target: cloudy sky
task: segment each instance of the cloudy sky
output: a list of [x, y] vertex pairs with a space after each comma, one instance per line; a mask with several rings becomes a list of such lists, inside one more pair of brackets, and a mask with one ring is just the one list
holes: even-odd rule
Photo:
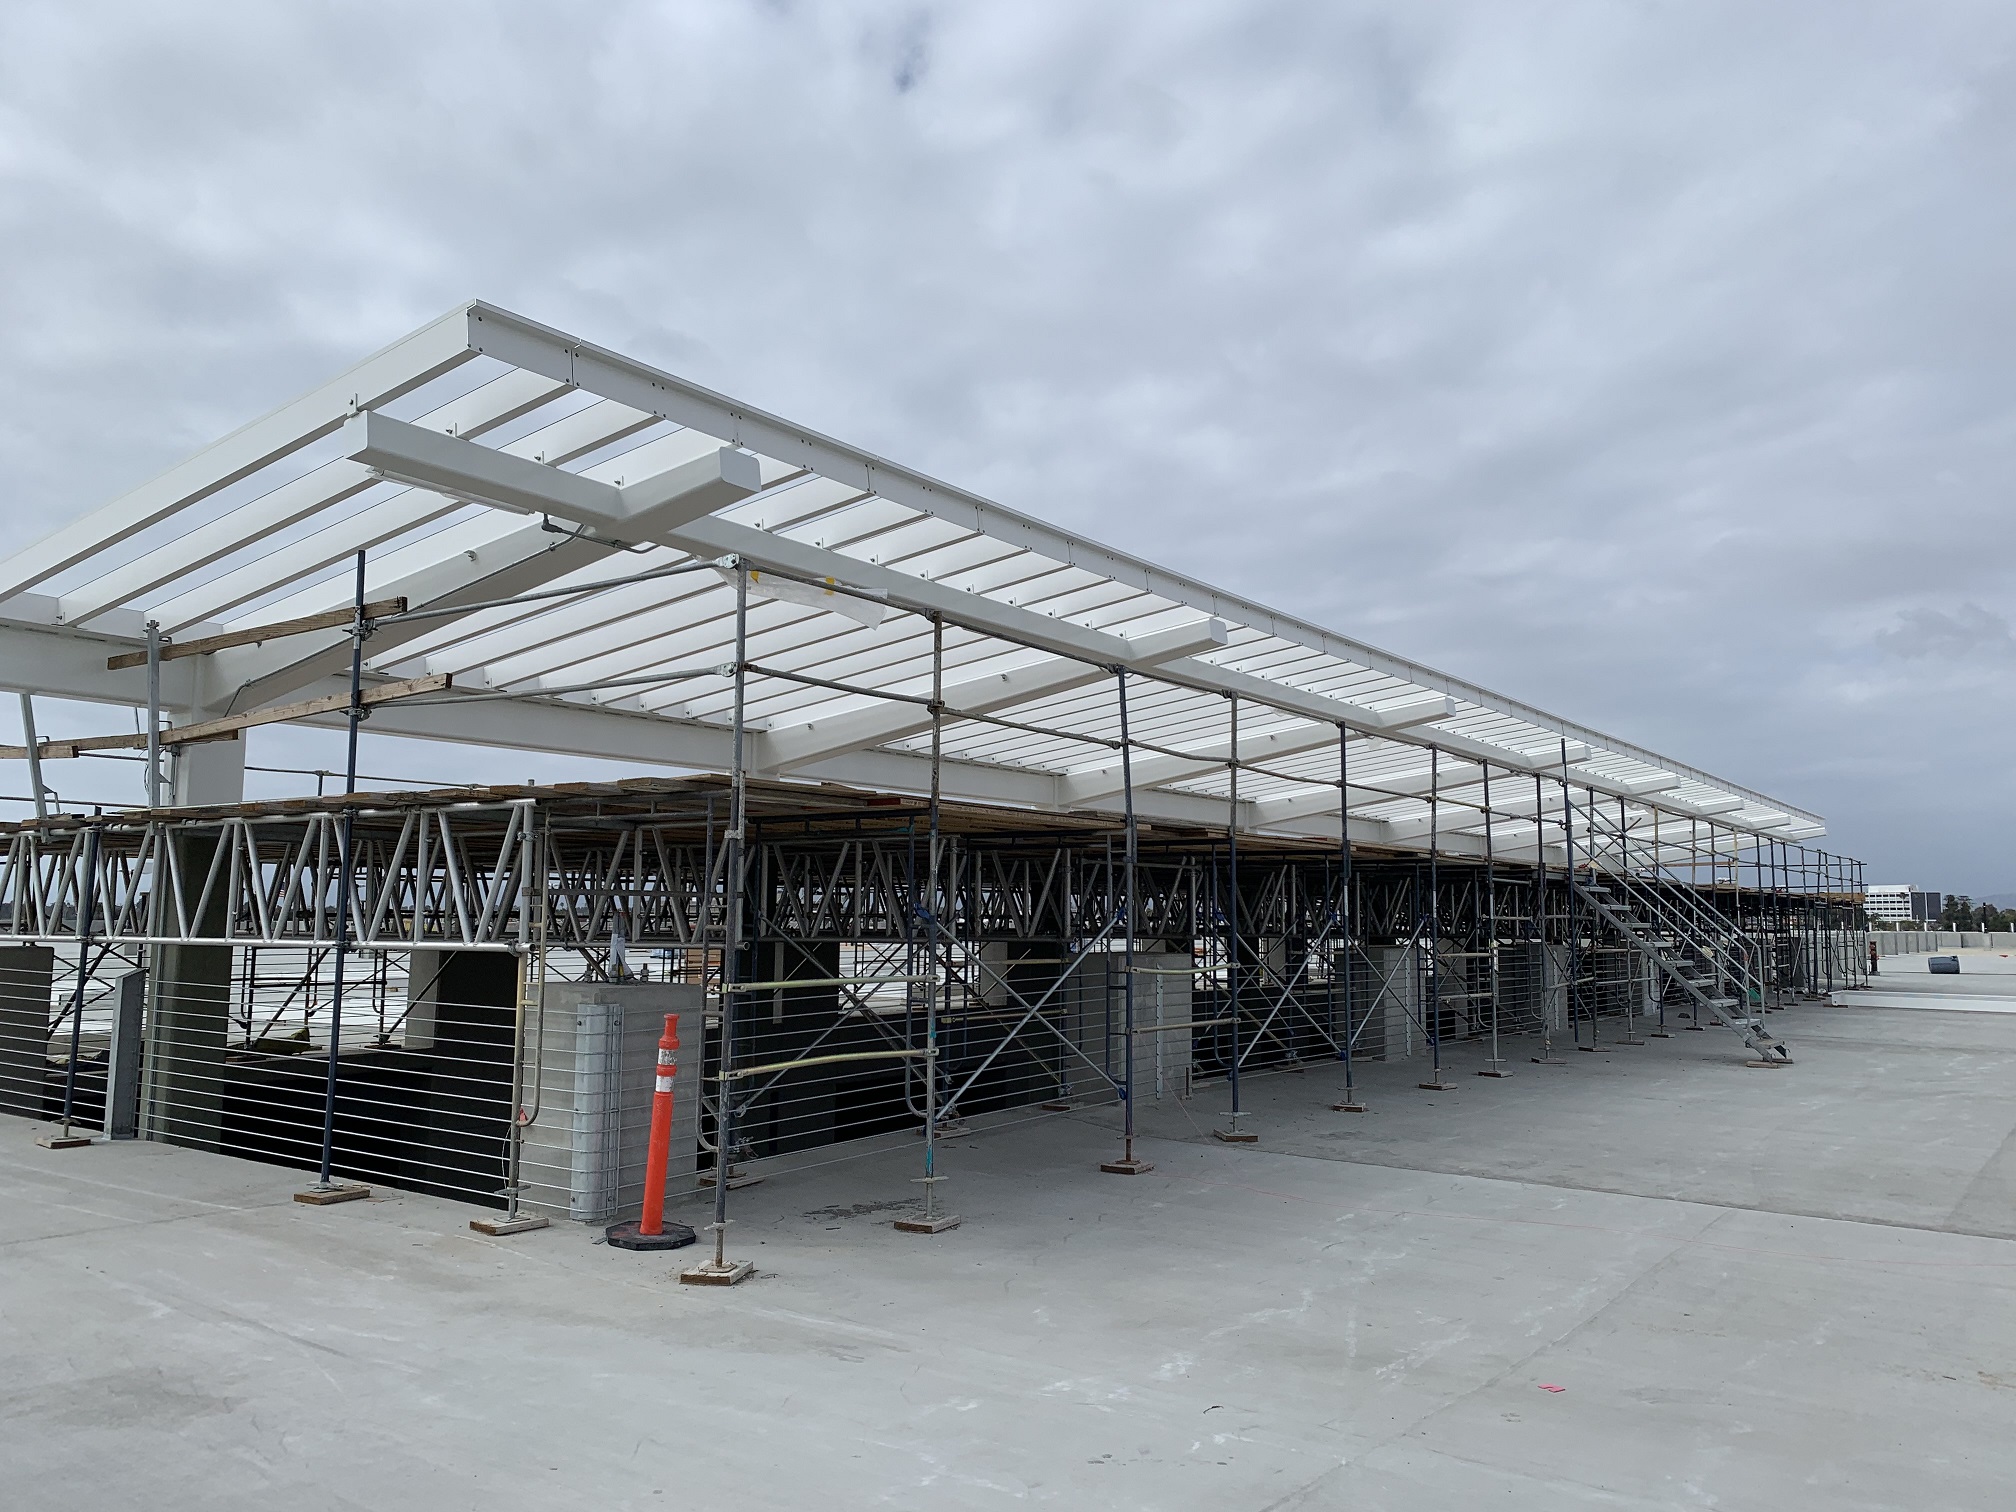
[[[2016, 6], [1947, 0], [1288, 3], [811, 3], [121, 5], [13, 0], [0, 19], [0, 417], [8, 469], [0, 526], [14, 540], [89, 508], [469, 296], [492, 300], [1044, 516], [1819, 811], [1878, 879], [1982, 893], [2016, 892], [2011, 523]], [[267, 731], [249, 747], [254, 763], [333, 764], [325, 735]], [[438, 778], [447, 751], [374, 741], [365, 764]]]

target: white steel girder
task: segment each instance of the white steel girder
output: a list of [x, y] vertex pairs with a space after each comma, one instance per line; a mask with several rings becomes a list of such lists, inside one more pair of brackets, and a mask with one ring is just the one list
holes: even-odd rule
[[476, 356], [469, 338], [469, 308], [452, 311], [323, 384], [306, 395], [195, 454], [167, 472], [87, 516], [12, 555], [0, 568], [0, 602], [175, 514], [338, 429], [354, 412], [396, 399]]
[[[1820, 821], [1763, 795], [1065, 532], [682, 380], [490, 306], [471, 302], [0, 566], [0, 646], [15, 652], [0, 680], [97, 702], [140, 703], [144, 672], [104, 670], [106, 650], [131, 647], [146, 616], [177, 636], [235, 629], [347, 604], [346, 555], [371, 550], [369, 594], [441, 609], [726, 556], [762, 571], [863, 589], [899, 612], [886, 631], [863, 630], [826, 611], [757, 614], [749, 702], [755, 769], [914, 788], [925, 710], [848, 690], [929, 688], [929, 639], [910, 616], [943, 617], [945, 704], [1011, 718], [1024, 729], [948, 719], [946, 772], [973, 801], [1111, 811], [1120, 763], [1086, 749], [1118, 734], [1099, 683], [1122, 665], [1142, 673], [1134, 733], [1161, 748], [1131, 763], [1139, 801], [1205, 825], [1225, 819], [1223, 698], [1252, 706], [1236, 754], [1259, 765], [1237, 818], [1273, 833], [1335, 834], [1338, 796], [1318, 753], [1351, 733], [1353, 790], [1354, 836], [1404, 845], [1421, 823], [1419, 754], [1441, 750], [1445, 821], [1479, 790], [1477, 764], [1511, 774], [1565, 775], [1579, 789], [1753, 835], [1811, 836]], [[376, 728], [441, 738], [572, 751], [719, 770], [727, 704], [719, 680], [674, 681], [699, 658], [725, 659], [723, 594], [670, 588], [700, 578], [379, 625], [367, 646], [369, 674], [452, 671], [460, 688], [507, 687], [523, 697], [380, 709]], [[198, 716], [267, 706], [323, 685], [347, 653], [347, 635], [329, 632], [205, 653], [164, 668], [164, 701]], [[1483, 821], [1456, 820], [1447, 843], [1462, 851]], [[1222, 620], [1208, 645], [1181, 638]]]

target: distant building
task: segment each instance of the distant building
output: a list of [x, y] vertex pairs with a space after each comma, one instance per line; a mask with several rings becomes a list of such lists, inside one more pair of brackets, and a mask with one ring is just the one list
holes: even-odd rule
[[1943, 895], [1935, 891], [1920, 891], [1907, 884], [1871, 885], [1866, 888], [1866, 908], [1871, 920], [1899, 922], [1929, 922], [1937, 920], [1943, 907]]

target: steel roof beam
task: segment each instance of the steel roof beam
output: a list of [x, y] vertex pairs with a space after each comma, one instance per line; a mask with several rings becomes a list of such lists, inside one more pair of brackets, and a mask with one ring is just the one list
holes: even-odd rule
[[[646, 527], [653, 479], [622, 489], [371, 414], [362, 414], [348, 422], [356, 459], [409, 483], [518, 510], [550, 512], [704, 554], [741, 555], [757, 564], [879, 591], [893, 602], [987, 631], [990, 617], [1010, 639], [1048, 641], [1067, 656], [1079, 655], [1107, 665], [1130, 662], [1124, 640], [843, 555], [717, 518], [698, 518], [663, 531]], [[1160, 663], [1155, 674], [1190, 687], [1238, 695], [1265, 706], [1331, 725], [1343, 724], [1373, 734], [1399, 733], [1380, 723], [1376, 711], [1185, 656]], [[1418, 742], [1522, 770], [1545, 770], [1546, 759], [1444, 731]], [[1578, 771], [1573, 779], [1601, 791], [1632, 797], [1632, 789], [1610, 779]]]
[[[1131, 777], [1137, 789], [1193, 780], [1223, 769], [1231, 754], [1229, 741], [1200, 749], [1193, 760], [1168, 755], [1147, 757], [1131, 762]], [[1337, 745], [1337, 725], [1313, 723], [1295, 728], [1241, 736], [1240, 759], [1263, 763]], [[1454, 701], [1445, 695], [1430, 695], [1381, 709], [1361, 709], [1353, 738], [1364, 738], [1373, 730], [1386, 732], [1419, 727], [1452, 716], [1456, 711]], [[1083, 802], [1123, 791], [1122, 769], [1117, 762], [1087, 771], [1072, 773], [1062, 779], [1061, 790], [1066, 802]]]
[[33, 586], [337, 430], [356, 409], [387, 403], [444, 374], [476, 355], [469, 341], [469, 312], [464, 306], [386, 348], [300, 398], [195, 454], [160, 476], [47, 537], [11, 554], [0, 568], [0, 600]]
[[[479, 548], [468, 549], [392, 581], [373, 585], [374, 597], [406, 597], [415, 610], [484, 602], [540, 586], [607, 557], [614, 543], [553, 530], [541, 521], [523, 524]], [[702, 513], [740, 501], [761, 487], [755, 458], [725, 448], [661, 475], [628, 520], [653, 531], [687, 512]], [[216, 686], [238, 689], [234, 702], [245, 707], [278, 697], [323, 674], [347, 655], [348, 636], [332, 635], [306, 646], [282, 643], [215, 654]], [[384, 626], [371, 638], [374, 657], [431, 630], [438, 621], [417, 620]], [[496, 464], [567, 477], [552, 468], [452, 438], [402, 427], [402, 431], [498, 459]], [[627, 490], [589, 483], [617, 497], [616, 509]]]
[[[671, 419], [1053, 559], [1183, 603], [1199, 611], [1524, 721], [1551, 735], [1562, 735], [1660, 767], [1671, 764], [1659, 756], [1562, 718], [1096, 543], [659, 370], [495, 306], [478, 302], [467, 307], [470, 345], [489, 355]], [[1728, 786], [1706, 773], [1683, 768], [1683, 774], [1717, 786]], [[1762, 806], [1781, 806], [1763, 795], [1741, 790]]]
[[[775, 731], [757, 738], [754, 767], [765, 775], [792, 772], [820, 760], [927, 732], [933, 726], [929, 712], [916, 704], [889, 703]], [[987, 714], [1108, 679], [1107, 669], [1070, 658], [1049, 658], [1036, 664], [953, 684], [944, 688], [943, 703], [951, 710]], [[1207, 620], [1123, 643], [1125, 664], [1143, 669], [1225, 643], [1226, 627], [1217, 620]]]
[[[61, 595], [61, 615], [66, 623], [81, 623], [242, 549], [247, 543], [283, 530], [368, 489], [377, 481], [368, 470], [348, 459], [336, 459], [278, 486], [219, 517], [164, 542], [133, 561]], [[431, 411], [417, 423], [423, 427], [468, 437], [480, 435], [528, 414], [569, 390], [541, 374], [513, 370]]]

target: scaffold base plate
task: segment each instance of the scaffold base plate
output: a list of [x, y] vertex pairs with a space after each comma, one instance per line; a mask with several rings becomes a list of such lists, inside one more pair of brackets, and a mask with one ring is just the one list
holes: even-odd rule
[[717, 1286], [731, 1286], [745, 1280], [754, 1273], [753, 1262], [728, 1262], [718, 1265], [709, 1261], [678, 1273], [681, 1284]]
[[1102, 1173], [1133, 1176], [1154, 1170], [1153, 1164], [1137, 1157], [1132, 1157], [1101, 1163], [1099, 1168]]
[[1496, 1078], [1505, 1078], [1510, 1076], [1514, 1073], [1500, 1069], [1484, 1069], [1476, 1072], [1477, 1076]]
[[1647, 1038], [1654, 1038], [1661, 1039], [1672, 1038], [1671, 1034], [1665, 1031], [1650, 1031]]
[[371, 1187], [361, 1184], [340, 1184], [325, 1188], [311, 1188], [293, 1193], [293, 1200], [299, 1203], [318, 1206], [331, 1205], [370, 1198]]
[[1454, 1084], [1433, 1081], [1416, 1084], [1418, 1089], [1438, 1092], [1443, 1091], [1454, 1090]]
[[1363, 1113], [1367, 1111], [1367, 1105], [1355, 1102], [1341, 1102], [1330, 1105], [1332, 1111], [1351, 1113]]
[[1617, 1041], [1616, 1043], [1628, 1046], [1642, 1046], [1646, 1044], [1646, 1040], [1638, 1038], [1627, 1038]]
[[523, 1215], [516, 1217], [506, 1217], [474, 1219], [469, 1222], [470, 1230], [494, 1237], [502, 1237], [549, 1227], [550, 1220], [542, 1216]]
[[1255, 1133], [1237, 1130], [1212, 1129], [1212, 1137], [1222, 1142], [1242, 1144], [1257, 1143], [1259, 1136]]
[[605, 1228], [605, 1240], [610, 1247], [635, 1251], [655, 1251], [682, 1248], [695, 1243], [696, 1232], [686, 1224], [663, 1222], [660, 1233], [653, 1235], [642, 1234], [638, 1221], [626, 1221]]
[[36, 1144], [43, 1148], [55, 1150], [83, 1147], [94, 1143], [94, 1137], [79, 1135], [44, 1135], [36, 1138]]
[[1750, 1059], [1743, 1063], [1746, 1067], [1755, 1068], [1779, 1068], [1789, 1065], [1791, 1061], [1774, 1059]]
[[893, 1221], [893, 1228], [900, 1232], [924, 1234], [935, 1234], [958, 1227], [963, 1219], [956, 1215], [935, 1215], [928, 1218], [900, 1218]]

